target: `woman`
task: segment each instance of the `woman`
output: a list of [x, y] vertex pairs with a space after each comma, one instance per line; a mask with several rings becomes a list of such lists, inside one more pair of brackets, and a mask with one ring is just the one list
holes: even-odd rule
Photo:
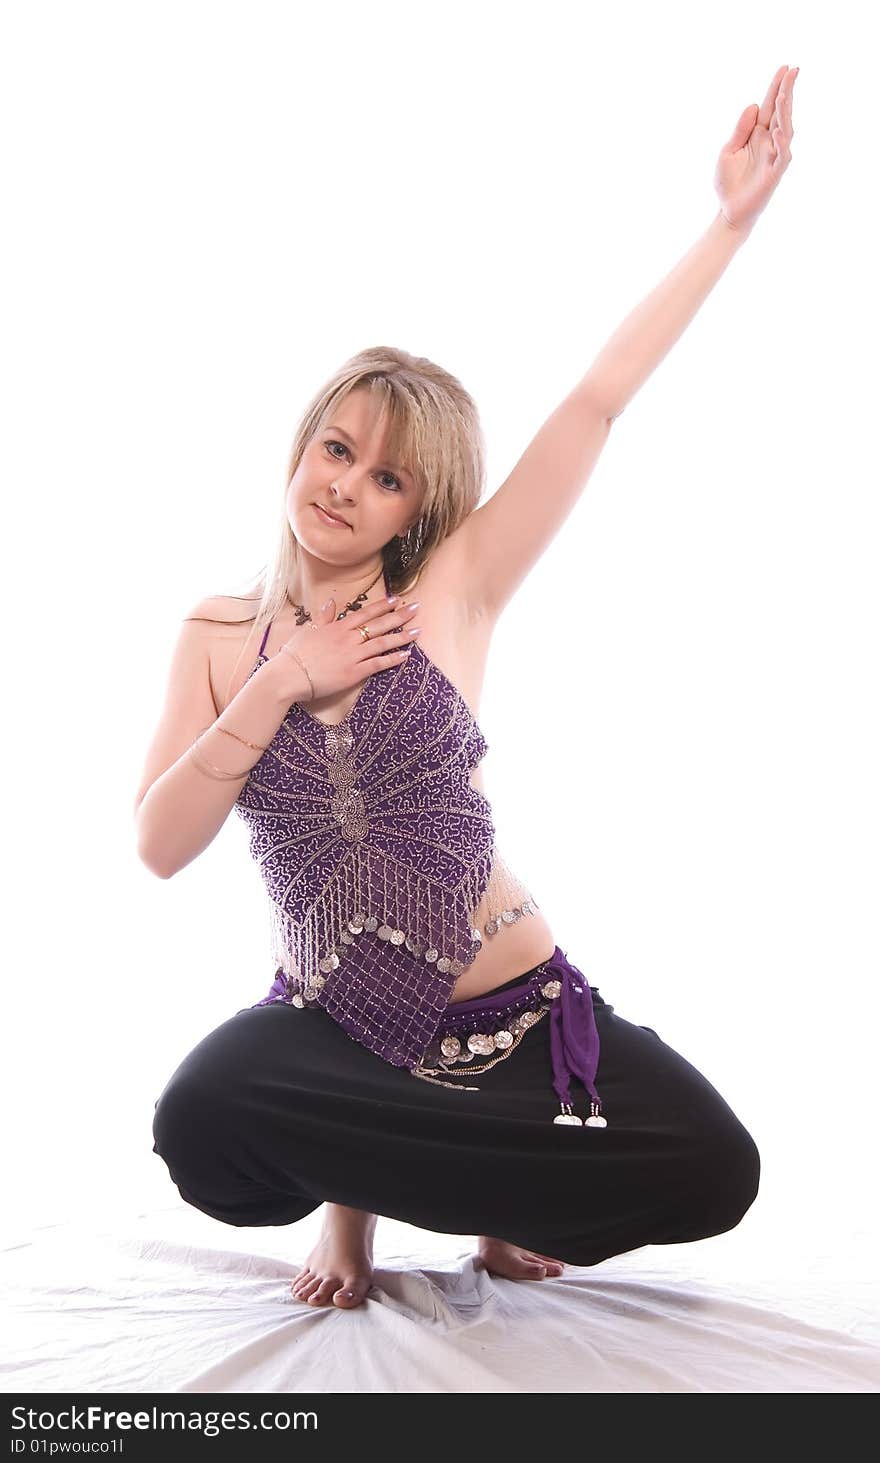
[[250, 828], [250, 848], [270, 892], [275, 979], [267, 996], [224, 1022], [184, 1059], [155, 1105], [153, 1141], [186, 1202], [232, 1225], [288, 1224], [325, 1203], [323, 1234], [293, 1283], [293, 1295], [314, 1305], [358, 1306], [372, 1283], [372, 1238], [379, 1213], [439, 1231], [478, 1234], [480, 1259], [492, 1273], [534, 1280], [647, 1244], [686, 1242], [735, 1227], [758, 1193], [760, 1160], [754, 1141], [710, 1082], [651, 1030], [622, 1019], [561, 950], [540, 906], [499, 854], [478, 765], [487, 748], [475, 716], [490, 638], [501, 611], [574, 506], [619, 414], [690, 321], [765, 207], [790, 159], [793, 69], [777, 71], [762, 107], [747, 107], [721, 154], [715, 180], [721, 208], [707, 231], [666, 280], [634, 311], [538, 433], [504, 484], [482, 507], [483, 447], [476, 407], [458, 380], [430, 362], [389, 348], [362, 351], [319, 392], [303, 416], [291, 453], [279, 548], [251, 601], [205, 601], [184, 623], [172, 666], [167, 705], [149, 753], [136, 808], [140, 856], [161, 877], [170, 877], [205, 849], [234, 807]]

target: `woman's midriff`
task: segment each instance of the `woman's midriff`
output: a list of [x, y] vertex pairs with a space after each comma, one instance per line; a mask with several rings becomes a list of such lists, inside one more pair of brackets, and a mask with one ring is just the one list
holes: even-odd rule
[[[483, 944], [475, 959], [460, 976], [450, 997], [449, 1004], [483, 995], [530, 970], [553, 955], [555, 948], [555, 941], [546, 918], [537, 910], [534, 914], [521, 917], [519, 921], [510, 925], [502, 925], [494, 936], [483, 935]], [[482, 929], [488, 917], [480, 910], [474, 924]]]
[[[478, 997], [530, 970], [553, 955], [556, 947], [549, 923], [538, 907], [530, 914], [524, 914], [514, 923], [501, 925], [493, 936], [485, 933], [485, 926], [498, 912], [497, 908], [490, 908], [485, 896], [474, 913], [473, 925], [481, 931], [483, 943], [476, 957], [458, 979], [449, 1000], [449, 1004]], [[481, 768], [478, 764], [470, 773], [470, 784], [485, 796]], [[520, 901], [530, 896], [529, 886], [520, 886], [522, 890]], [[510, 869], [509, 873], [519, 880], [516, 869]]]

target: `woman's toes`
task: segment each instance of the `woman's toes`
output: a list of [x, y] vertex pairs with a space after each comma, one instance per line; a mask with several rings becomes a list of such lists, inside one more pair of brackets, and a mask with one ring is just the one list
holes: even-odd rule
[[539, 1252], [526, 1252], [524, 1258], [530, 1262], [536, 1262], [545, 1269], [547, 1274], [556, 1276], [562, 1273], [563, 1268], [563, 1263], [556, 1258], [544, 1255]]
[[309, 1304], [318, 1305], [327, 1304], [333, 1292], [337, 1285], [337, 1277], [324, 1277], [308, 1297]]
[[358, 1281], [350, 1278], [345, 1285], [337, 1290], [333, 1297], [334, 1303], [342, 1308], [350, 1308], [363, 1302], [370, 1284], [365, 1281]]
[[369, 1279], [359, 1279], [351, 1275], [340, 1287], [338, 1274], [330, 1277], [311, 1274], [309, 1278], [292, 1287], [293, 1294], [296, 1299], [314, 1306], [325, 1305], [332, 1301], [341, 1308], [350, 1308], [359, 1304], [365, 1299], [370, 1283]]
[[561, 1263], [548, 1257], [532, 1254], [523, 1256], [523, 1261], [529, 1268], [534, 1277], [540, 1279], [557, 1277], [563, 1272]]

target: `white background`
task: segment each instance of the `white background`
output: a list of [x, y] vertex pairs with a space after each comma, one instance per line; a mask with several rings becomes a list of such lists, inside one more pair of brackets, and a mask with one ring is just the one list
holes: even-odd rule
[[131, 810], [180, 620], [204, 594], [235, 590], [264, 563], [276, 528], [289, 446], [304, 403], [345, 358], [368, 345], [392, 344], [443, 363], [476, 397], [488, 442], [490, 494], [629, 310], [677, 263], [715, 216], [714, 164], [743, 107], [762, 97], [778, 65], [799, 65], [792, 163], [769, 207], [684, 336], [619, 419], [575, 512], [498, 624], [479, 717], [491, 749], [483, 766], [503, 850], [549, 917], [558, 942], [622, 1017], [653, 1027], [719, 1088], [759, 1143], [763, 1188], [741, 1231], [786, 1253], [820, 1245], [845, 1257], [875, 1221], [869, 1156], [874, 1147], [878, 953], [877, 566], [875, 112], [863, 6], [741, 3], [732, 14], [698, 4], [368, 5], [197, 4], [176, 2], [7, 8], [2, 51], [6, 588], [4, 1036], [5, 1224], [15, 1229], [173, 1204], [178, 1196], [151, 1145], [152, 1105], [177, 1064], [206, 1032], [266, 993], [272, 980], [266, 899], [236, 816], [197, 862], [164, 883], [138, 863]]

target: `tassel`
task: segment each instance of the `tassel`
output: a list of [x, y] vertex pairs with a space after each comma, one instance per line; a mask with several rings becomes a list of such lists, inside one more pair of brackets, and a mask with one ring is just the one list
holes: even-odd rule
[[566, 973], [559, 996], [552, 1003], [550, 1039], [554, 1078], [553, 1085], [560, 1102], [561, 1111], [553, 1119], [554, 1123], [581, 1124], [581, 1120], [573, 1113], [570, 1088], [571, 1075], [576, 1075], [591, 1095], [590, 1115], [582, 1125], [592, 1127], [607, 1127], [607, 1121], [601, 1114], [601, 1102], [594, 1081], [599, 1059], [599, 1041], [589, 986], [585, 979], [583, 987]]

